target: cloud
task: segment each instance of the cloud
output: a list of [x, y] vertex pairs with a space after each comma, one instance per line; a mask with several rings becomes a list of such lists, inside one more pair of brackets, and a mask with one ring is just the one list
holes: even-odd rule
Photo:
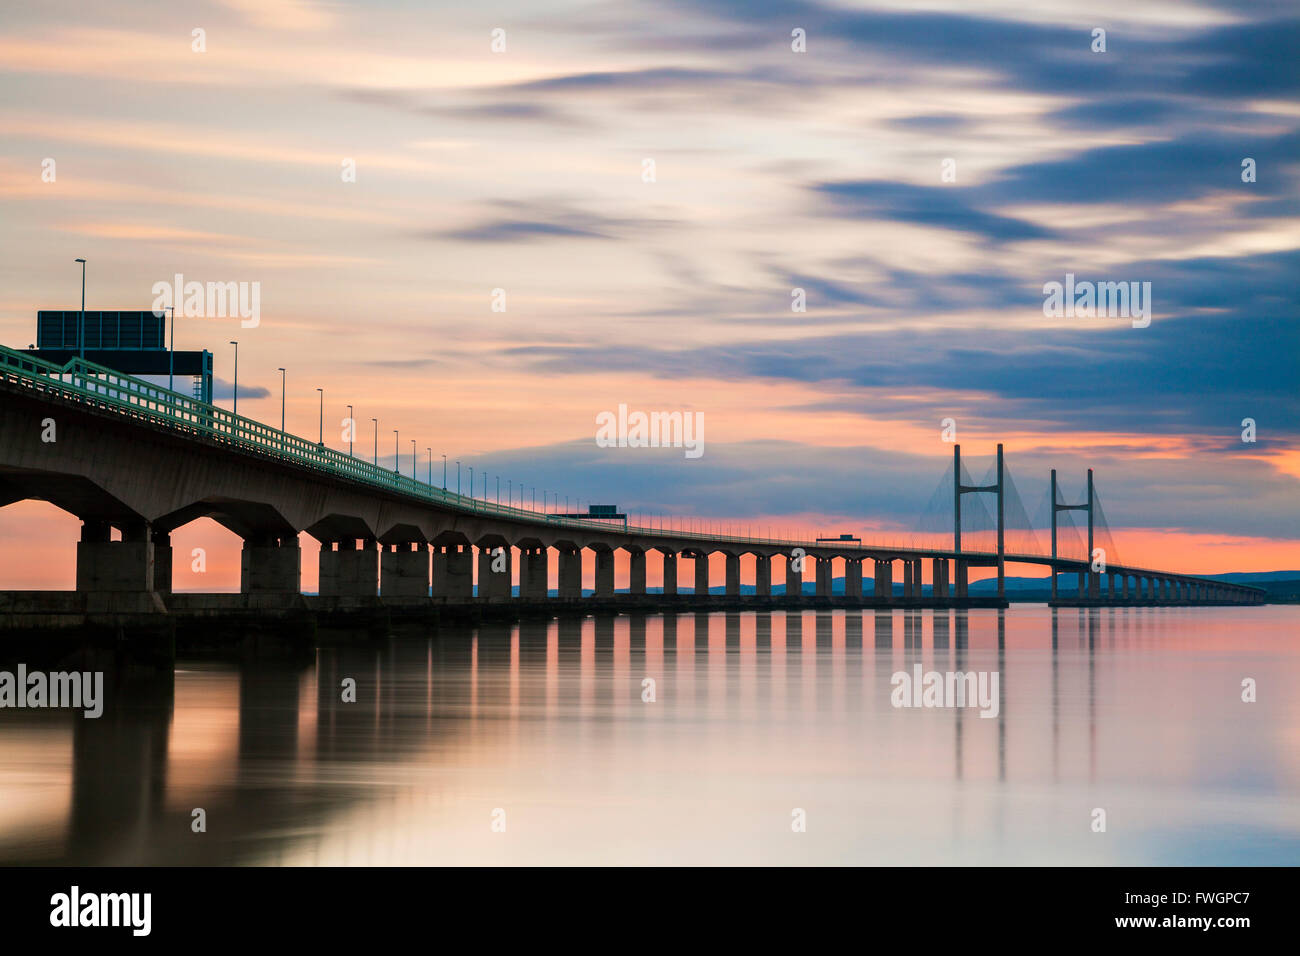
[[1052, 231], [1023, 220], [981, 211], [965, 198], [972, 191], [957, 187], [931, 188], [895, 182], [868, 180], [818, 183], [812, 189], [833, 203], [834, 215], [847, 218], [872, 217], [975, 234], [996, 242], [1052, 238]]

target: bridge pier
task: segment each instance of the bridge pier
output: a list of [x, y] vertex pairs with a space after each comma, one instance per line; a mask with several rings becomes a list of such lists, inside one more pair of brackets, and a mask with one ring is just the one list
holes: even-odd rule
[[693, 595], [695, 599], [699, 600], [709, 597], [709, 557], [708, 552], [697, 550], [693, 552], [694, 582]]
[[740, 554], [725, 552], [725, 595], [733, 597], [739, 596], [741, 591]]
[[863, 594], [862, 558], [858, 557], [845, 557], [845, 597], [851, 599], [861, 599]]
[[1087, 575], [1088, 581], [1088, 599], [1096, 601], [1100, 600], [1100, 590], [1101, 574], [1090, 570]]
[[795, 570], [796, 559], [788, 556], [786, 564], [786, 580], [785, 593], [787, 597], [793, 596], [797, 597], [802, 596], [804, 572], [802, 568]]
[[548, 573], [548, 548], [537, 544], [520, 547], [520, 597], [532, 600], [545, 600], [549, 595]]
[[755, 591], [757, 597], [771, 597], [771, 556], [766, 554], [755, 554]]
[[155, 579], [155, 552], [148, 522], [129, 523], [123, 530], [121, 541], [111, 541], [111, 526], [108, 521], [84, 520], [82, 526], [80, 540], [77, 546], [76, 588], [77, 592], [127, 592], [146, 593], [153, 590]]
[[910, 599], [914, 597], [914, 562], [910, 559], [903, 560], [904, 582], [904, 586], [903, 595], [905, 599]]
[[319, 592], [321, 596], [336, 597], [360, 597], [375, 598], [378, 593], [379, 559], [379, 545], [376, 539], [363, 539], [362, 546], [358, 548], [356, 539], [347, 538], [337, 542], [322, 542], [319, 561]]
[[577, 548], [564, 547], [557, 548], [559, 561], [557, 585], [559, 599], [576, 599], [581, 597], [582, 575], [582, 551]]
[[481, 598], [496, 599], [507, 599], [512, 597], [513, 573], [513, 551], [511, 547], [501, 544], [491, 545], [481, 542], [477, 549], [477, 596]]
[[432, 591], [434, 596], [447, 599], [468, 600], [473, 597], [473, 570], [472, 565], [473, 555], [469, 543], [454, 543], [434, 546], [432, 558]]
[[637, 548], [629, 548], [629, 594], [634, 595], [646, 595], [646, 554], [644, 550]]
[[960, 560], [956, 560], [956, 597], [964, 599], [969, 596], [968, 574], [969, 570], [966, 562]]
[[663, 595], [678, 595], [678, 562], [677, 553], [671, 550], [662, 550], [663, 562], [662, 577], [663, 581], [662, 590]]
[[816, 568], [815, 572], [816, 578], [815, 593], [817, 597], [829, 598], [832, 594], [832, 558], [817, 557], [816, 562]]
[[380, 560], [380, 593], [385, 602], [407, 602], [428, 600], [430, 592], [430, 556], [424, 541], [390, 543], [381, 547]]
[[301, 590], [301, 550], [296, 536], [245, 539], [241, 554], [241, 594], [299, 594]]
[[614, 552], [611, 548], [594, 548], [595, 560], [594, 583], [594, 597], [608, 599], [614, 597], [615, 589], [615, 575]]
[[948, 575], [949, 565], [948, 560], [943, 558], [935, 558], [932, 562], [932, 595], [937, 599], [945, 599], [949, 597]]
[[151, 538], [154, 549], [154, 565], [153, 590], [159, 594], [165, 596], [172, 594], [173, 554], [169, 533], [163, 531], [151, 530]]
[[874, 597], [878, 600], [888, 603], [893, 602], [893, 583], [892, 579], [893, 565], [892, 560], [882, 559], [874, 559]]

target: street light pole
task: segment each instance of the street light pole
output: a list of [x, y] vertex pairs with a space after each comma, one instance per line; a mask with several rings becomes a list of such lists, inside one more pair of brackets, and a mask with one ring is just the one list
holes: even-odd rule
[[413, 481], [415, 480], [416, 462], [416, 440], [412, 439], [411, 441], [412, 447], [412, 475]]
[[281, 432], [285, 432], [285, 400], [287, 376], [287, 372], [285, 368], [281, 367], [276, 369], [282, 372], [282, 405]]
[[399, 441], [399, 433], [397, 429], [394, 429], [395, 443], [395, 465], [394, 472], [400, 474], [400, 464]]
[[374, 463], [377, 468], [377, 418], [372, 417], [372, 421], [374, 424]]
[[81, 360], [85, 358], [84, 328], [86, 261], [84, 258], [78, 258], [74, 260], [82, 265], [81, 302], [81, 310], [79, 314], [78, 339], [78, 346]]
[[232, 340], [228, 343], [235, 346], [234, 359], [234, 379], [233, 414], [237, 416], [237, 397], [238, 375], [238, 341]]
[[175, 310], [173, 306], [166, 309], [170, 313], [169, 355], [169, 390], [174, 392], [174, 314]]
[[431, 447], [427, 447], [426, 452], [428, 464], [428, 485], [432, 488], [432, 454]]
[[318, 436], [318, 445], [323, 446], [323, 388], [318, 387], [316, 389], [320, 395], [319, 429]]
[[350, 403], [347, 407], [349, 412], [348, 419], [349, 451], [349, 456], [353, 457], [353, 450], [355, 434], [355, 430], [354, 411], [353, 407]]
[[442, 456], [444, 460], [443, 488], [444, 492], [446, 490], [447, 482], [447, 455], [444, 453]]
[[457, 495], [459, 496], [461, 493], [461, 463], [458, 459], [456, 462], [457, 466]]

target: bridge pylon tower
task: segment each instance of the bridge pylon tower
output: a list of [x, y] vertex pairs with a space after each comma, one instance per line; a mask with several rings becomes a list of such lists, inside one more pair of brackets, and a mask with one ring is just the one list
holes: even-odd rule
[[997, 597], [1002, 600], [1005, 596], [1005, 504], [1004, 455], [1003, 446], [1000, 442], [997, 447], [996, 484], [984, 486], [963, 485], [961, 479], [961, 467], [960, 444], [954, 444], [954, 550], [957, 556], [957, 581], [964, 593], [967, 576], [961, 557], [961, 495], [971, 493], [995, 493], [997, 497]]

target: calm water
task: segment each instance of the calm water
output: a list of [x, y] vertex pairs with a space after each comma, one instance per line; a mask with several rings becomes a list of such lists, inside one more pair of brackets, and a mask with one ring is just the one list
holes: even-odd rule
[[[109, 675], [122, 683], [98, 721], [61, 712], [0, 710], [0, 863], [476, 864], [691, 863], [787, 864], [1296, 864], [1300, 849], [1300, 607], [1059, 611], [1020, 605], [1007, 612], [710, 614], [498, 626], [398, 639], [364, 648], [320, 650], [305, 664], [181, 662], [173, 675]], [[985, 719], [977, 709], [893, 707], [891, 675], [917, 663], [925, 669], [999, 672], [998, 715]], [[191, 833], [191, 810], [206, 810], [207, 833]], [[1257, 681], [1258, 702], [1242, 702], [1242, 679]], [[340, 701], [343, 679], [356, 679], [357, 702]], [[1106, 810], [1106, 833], [1092, 832], [1093, 808]], [[807, 832], [792, 831], [795, 809], [803, 810]], [[654, 679], [655, 701], [642, 701], [646, 677]]]

